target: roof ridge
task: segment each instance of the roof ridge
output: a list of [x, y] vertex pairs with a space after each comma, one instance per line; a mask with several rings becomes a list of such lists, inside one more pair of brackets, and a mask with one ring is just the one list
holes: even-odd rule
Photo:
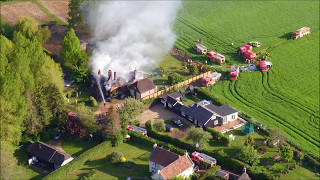
[[51, 157], [48, 161], [49, 163], [55, 154], [56, 154], [57, 150], [55, 150], [55, 151]]

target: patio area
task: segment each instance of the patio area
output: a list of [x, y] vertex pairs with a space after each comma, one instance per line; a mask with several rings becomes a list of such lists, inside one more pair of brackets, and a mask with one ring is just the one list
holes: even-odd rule
[[239, 118], [233, 121], [228, 123], [221, 126], [217, 126], [212, 129], [214, 129], [221, 132], [222, 133], [224, 133], [232, 130], [238, 128], [247, 123], [248, 122], [242, 119], [243, 118]]

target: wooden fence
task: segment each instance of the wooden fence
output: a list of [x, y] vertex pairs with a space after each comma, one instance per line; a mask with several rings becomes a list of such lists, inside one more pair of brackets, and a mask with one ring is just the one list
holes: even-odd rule
[[165, 89], [152, 94], [141, 99], [144, 100], [150, 99], [152, 98], [156, 98], [163, 95], [167, 93], [175, 88], [177, 88], [177, 89], [183, 86], [191, 84], [191, 83], [196, 81], [202, 78], [206, 77], [210, 74], [214, 72], [211, 71], [207, 71], [207, 72], [201, 74], [197, 76], [196, 76], [184, 81], [169, 87]]

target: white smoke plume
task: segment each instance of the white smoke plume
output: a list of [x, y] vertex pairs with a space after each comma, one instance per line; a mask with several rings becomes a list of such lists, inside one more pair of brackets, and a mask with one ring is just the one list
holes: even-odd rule
[[97, 73], [100, 68], [105, 76], [110, 69], [117, 72], [119, 76], [126, 77], [129, 73], [135, 69], [145, 71], [149, 71], [153, 69], [159, 60], [161, 60], [171, 49], [176, 39], [176, 36], [173, 31], [174, 20], [181, 4], [179, 1], [108, 1], [103, 3], [96, 8], [89, 11], [88, 22], [92, 30], [94, 39], [96, 40], [96, 47], [93, 51], [93, 55], [90, 59], [90, 67], [93, 73]]

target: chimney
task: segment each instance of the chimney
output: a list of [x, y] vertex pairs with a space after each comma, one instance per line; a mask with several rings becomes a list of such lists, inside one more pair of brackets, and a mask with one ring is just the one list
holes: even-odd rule
[[185, 156], [188, 156], [188, 153], [186, 149], [185, 152]]
[[114, 80], [118, 79], [117, 78], [117, 76], [115, 75], [117, 75], [115, 71], [114, 73]]
[[196, 107], [199, 107], [200, 104], [198, 103], [196, 103]]
[[101, 75], [101, 70], [99, 69], [98, 71], [98, 75]]
[[137, 70], [134, 70], [133, 74], [134, 72], [134, 80], [138, 79], [137, 78]]
[[246, 167], [244, 166], [243, 168], [243, 172], [246, 173]]
[[112, 80], [112, 71], [110, 69], [108, 72], [108, 81]]

